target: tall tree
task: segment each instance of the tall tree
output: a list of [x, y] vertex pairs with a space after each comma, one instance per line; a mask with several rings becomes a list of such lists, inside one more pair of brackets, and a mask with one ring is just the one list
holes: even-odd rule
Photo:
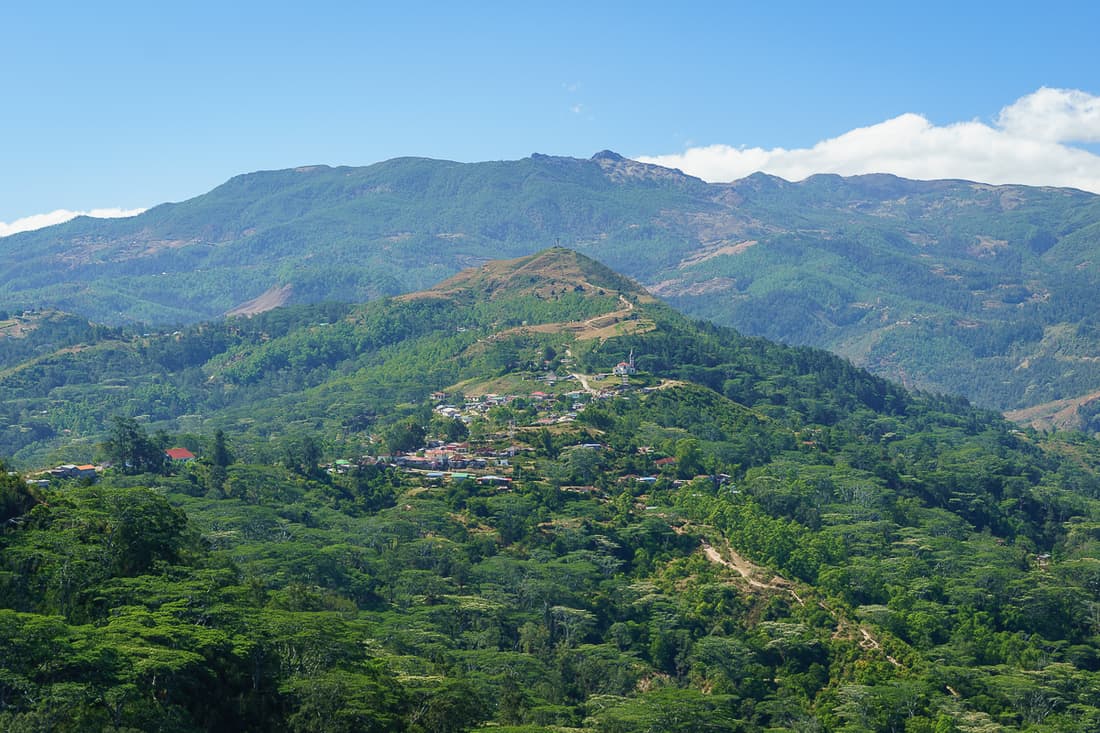
[[0, 460], [0, 524], [23, 514], [35, 504], [35, 498], [25, 481], [17, 475], [9, 473], [4, 463]]
[[115, 415], [112, 419], [112, 425], [108, 437], [103, 447], [109, 461], [126, 473], [133, 474], [151, 472], [160, 472], [165, 466], [166, 458], [163, 450], [154, 443], [134, 418]]
[[223, 468], [227, 467], [233, 462], [234, 458], [227, 445], [224, 431], [220, 429], [215, 431], [210, 459], [212, 465]]

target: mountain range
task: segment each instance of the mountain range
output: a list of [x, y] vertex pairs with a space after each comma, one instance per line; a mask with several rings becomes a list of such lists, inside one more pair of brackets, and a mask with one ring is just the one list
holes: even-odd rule
[[978, 404], [1002, 410], [1032, 408], [1029, 419], [1043, 421], [1042, 405], [1060, 400], [1061, 423], [1090, 430], [1100, 378], [1100, 334], [1093, 304], [1100, 273], [1100, 197], [1071, 189], [995, 186], [963, 181], [910, 181], [886, 175], [811, 177], [797, 184], [760, 173], [728, 184], [711, 184], [671, 169], [635, 162], [606, 150], [587, 160], [537, 155], [522, 160], [468, 164], [405, 157], [362, 168], [320, 166], [242, 175], [201, 196], [122, 220], [84, 219], [0, 240], [0, 307], [16, 314], [29, 307], [60, 309], [103, 324], [188, 324], [230, 313], [256, 313], [277, 305], [329, 301], [358, 302], [425, 288], [465, 267], [501, 257], [521, 256], [558, 244], [584, 253], [635, 279], [685, 313], [785, 343], [820, 346], [912, 388], [966, 395]]

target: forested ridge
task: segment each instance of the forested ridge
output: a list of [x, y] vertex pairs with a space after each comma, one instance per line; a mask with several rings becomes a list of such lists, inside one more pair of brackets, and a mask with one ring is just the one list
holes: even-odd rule
[[[243, 174], [202, 195], [121, 220], [84, 219], [0, 239], [0, 309], [17, 314], [31, 307], [58, 309], [113, 326], [130, 325], [148, 331], [209, 321], [268, 294], [274, 303], [361, 302], [423, 289], [467, 267], [503, 257], [526, 256], [558, 243], [584, 253], [641, 282], [687, 314], [785, 343], [826, 348], [910, 388], [965, 395], [977, 404], [1004, 411], [1078, 397], [1100, 391], [1100, 333], [1092, 304], [1099, 285], [1100, 198], [1084, 191], [952, 181], [911, 181], [887, 175], [817, 176], [795, 183], [759, 173], [734, 182], [710, 184], [676, 170], [638, 163], [604, 150], [588, 160], [535, 154], [522, 160], [467, 164], [419, 158], [396, 159], [361, 168], [318, 166]], [[1096, 429], [1095, 404], [1057, 419], [1076, 428]]]
[[[0, 478], [0, 726], [3, 730], [452, 731], [475, 729], [613, 731], [1093, 731], [1100, 725], [1099, 445], [1086, 436], [1025, 431], [960, 399], [906, 391], [822, 351], [785, 347], [682, 317], [590, 261], [561, 249], [463, 277], [415, 297], [357, 306], [303, 306], [158, 335], [116, 334], [0, 374], [5, 400], [56, 431], [41, 444], [24, 443], [24, 456], [83, 456], [113, 463], [95, 482], [62, 479], [31, 487], [16, 473]], [[185, 444], [199, 460], [172, 464], [161, 451]], [[495, 283], [492, 297], [468, 299], [464, 284]]]

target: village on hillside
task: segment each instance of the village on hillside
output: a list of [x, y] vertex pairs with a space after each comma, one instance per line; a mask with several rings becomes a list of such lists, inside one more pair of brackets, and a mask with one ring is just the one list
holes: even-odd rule
[[[465, 481], [505, 491], [533, 460], [539, 444], [559, 436], [570, 436], [560, 448], [561, 453], [578, 450], [611, 452], [588, 425], [578, 429], [574, 424], [587, 406], [655, 391], [675, 384], [638, 372], [632, 351], [627, 359], [615, 365], [609, 372], [587, 375], [579, 372], [557, 373], [552, 371], [513, 373], [492, 379], [460, 384], [447, 391], [435, 391], [428, 397], [436, 424], [452, 424], [453, 439], [441, 439], [422, 430], [405, 450], [394, 450], [381, 435], [372, 435], [369, 442], [380, 449], [364, 455], [336, 458], [317, 467], [331, 475], [341, 475], [363, 466], [391, 468], [426, 486]], [[685, 482], [677, 476], [676, 458], [647, 445], [636, 448], [646, 471], [619, 477], [618, 481], [652, 486], [663, 476], [674, 486]], [[42, 488], [58, 481], [95, 482], [102, 473], [115, 467], [109, 462], [59, 465], [27, 476], [27, 481]], [[184, 447], [172, 447], [163, 451], [164, 467], [172, 473], [197, 460], [195, 453]], [[562, 486], [563, 490], [581, 493], [599, 492], [595, 486]], [[723, 482], [726, 475], [711, 478]]]
[[[433, 413], [443, 419], [458, 421], [465, 427], [468, 436], [462, 440], [426, 440], [424, 446], [412, 451], [381, 454], [363, 459], [375, 465], [393, 467], [428, 484], [471, 480], [482, 486], [509, 487], [517, 473], [530, 463], [538, 442], [558, 434], [571, 434], [580, 437], [560, 449], [564, 453], [575, 450], [611, 451], [611, 447], [596, 439], [584, 440], [582, 436], [591, 435], [590, 429], [570, 430], [586, 406], [608, 400], [622, 399], [634, 393], [643, 394], [668, 387], [673, 382], [652, 380], [639, 374], [632, 353], [627, 361], [620, 362], [610, 372], [591, 375], [572, 373], [562, 376], [550, 372], [540, 375], [511, 375], [500, 380], [467, 386], [463, 393], [440, 391], [432, 393]], [[675, 478], [676, 457], [661, 454], [651, 446], [639, 446], [636, 451], [644, 457], [649, 473], [621, 476], [618, 481], [631, 481], [645, 485], [655, 484], [663, 474], [673, 485], [681, 485], [685, 480]], [[339, 459], [324, 468], [330, 472], [343, 474], [356, 464], [346, 459]], [[562, 486], [563, 490], [584, 493], [597, 492], [595, 486]], [[709, 477], [724, 482], [729, 476]], [[509, 391], [486, 391], [490, 387]]]

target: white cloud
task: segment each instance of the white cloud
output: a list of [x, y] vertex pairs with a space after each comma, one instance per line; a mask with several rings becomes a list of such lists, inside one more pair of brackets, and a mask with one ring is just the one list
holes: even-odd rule
[[1007, 133], [1026, 138], [1062, 142], [1100, 142], [1100, 98], [1078, 90], [1054, 89], [1044, 87], [1001, 110], [996, 124]]
[[66, 222], [78, 216], [88, 216], [98, 218], [118, 218], [135, 216], [145, 211], [145, 208], [132, 209], [110, 208], [105, 208], [86, 211], [73, 211], [62, 209], [55, 210], [49, 213], [33, 215], [21, 218], [9, 223], [0, 221], [0, 237], [8, 236], [16, 233], [35, 230], [49, 226]]
[[797, 181], [816, 173], [860, 174], [885, 172], [916, 179], [960, 178], [998, 184], [1007, 183], [1073, 187], [1100, 193], [1100, 156], [1070, 143], [1100, 142], [1100, 98], [1078, 90], [1043, 88], [1003, 108], [993, 125], [976, 120], [937, 126], [919, 114], [909, 113], [820, 142], [808, 149], [752, 148], [717, 145], [687, 148], [683, 153], [637, 157], [642, 161], [672, 167], [711, 181], [729, 181], [760, 171]]

